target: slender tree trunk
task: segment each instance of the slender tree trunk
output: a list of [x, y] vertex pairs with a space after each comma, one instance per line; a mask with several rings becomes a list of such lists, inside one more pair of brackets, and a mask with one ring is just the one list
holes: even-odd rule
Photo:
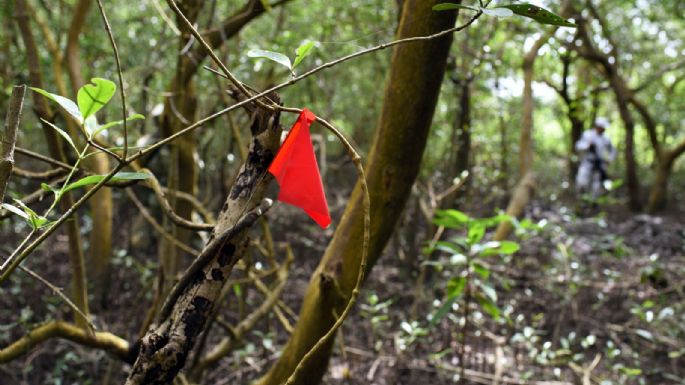
[[[88, 202], [91, 212], [91, 217], [93, 225], [90, 235], [89, 250], [89, 266], [92, 270], [91, 278], [95, 288], [95, 294], [98, 299], [96, 303], [103, 308], [107, 306], [107, 296], [110, 278], [109, 268], [112, 251], [113, 206], [111, 189], [106, 187], [99, 190]], [[72, 17], [68, 33], [64, 58], [72, 90], [72, 96], [75, 98], [79, 89], [86, 83], [80, 53], [80, 39], [85, 26], [88, 14], [94, 1], [90, 0], [80, 0], [73, 6]], [[107, 174], [110, 170], [108, 155], [100, 153], [88, 158], [84, 162], [91, 171], [97, 174]], [[81, 131], [72, 127], [70, 131], [73, 135]]]
[[[64, 226], [68, 236], [69, 252], [69, 257], [72, 270], [72, 290], [74, 302], [84, 314], [88, 316], [89, 310], [86, 279], [83, 252], [77, 216], [75, 214], [73, 219], [66, 222]], [[30, 82], [32, 86], [43, 88], [42, 78], [37, 47], [30, 27], [25, 0], [16, 0], [16, 19], [26, 50]], [[66, 158], [63, 151], [59, 137], [56, 131], [47, 124], [42, 124], [43, 131], [45, 136], [50, 156], [55, 159], [66, 162]], [[49, 121], [53, 115], [46, 99], [36, 93], [32, 93], [35, 111], [38, 116]], [[64, 212], [73, 207], [74, 201], [72, 193], [65, 193], [60, 202], [60, 207]], [[77, 325], [83, 328], [87, 328], [87, 321], [76, 312], [74, 312], [74, 318]]]
[[[186, 47], [192, 38], [190, 32], [177, 16], [178, 23], [182, 32], [178, 39], [178, 51], [186, 53], [178, 55], [174, 77], [169, 87], [169, 91], [172, 96], [165, 99], [162, 120], [162, 130], [165, 137], [171, 136], [196, 120], [197, 98], [194, 82], [194, 74], [197, 67], [194, 63], [193, 51]], [[197, 169], [194, 155], [196, 151], [196, 139], [195, 132], [191, 132], [170, 145], [170, 157], [167, 173], [167, 188], [195, 196], [197, 184]], [[166, 240], [162, 240], [159, 250], [160, 264], [163, 268], [165, 280], [163, 293], [169, 289], [178, 272], [180, 250]], [[196, 23], [200, 11], [202, 7], [202, 2], [197, 0], [186, 0], [178, 3], [181, 10], [191, 23]], [[171, 198], [170, 201], [176, 213], [186, 219], [191, 220], [192, 206], [187, 201]], [[188, 230], [179, 228], [165, 218], [164, 224], [171, 227], [171, 232], [181, 243], [188, 243], [193, 233]]]
[[[520, 134], [519, 157], [519, 173], [520, 177], [519, 182], [508, 205], [507, 214], [514, 217], [522, 215], [529, 200], [532, 197], [535, 186], [535, 178], [532, 170], [534, 153], [533, 144], [533, 129], [534, 97], [532, 88], [532, 84], [534, 75], [534, 65], [539, 51], [555, 33], [558, 28], [552, 28], [537, 40], [529, 50], [524, 57], [522, 65], [524, 76], [524, 84], [522, 108], [522, 118]], [[496, 230], [496, 240], [502, 240], [508, 237], [512, 230], [511, 222], [506, 221], [500, 223]]]
[[[452, 37], [447, 36], [436, 40], [394, 47], [389, 76], [386, 84], [384, 104], [367, 164], [367, 178], [371, 201], [371, 235], [368, 270], [380, 256], [400, 216], [418, 172], [442, 81]], [[342, 311], [354, 287], [360, 263], [363, 227], [362, 188], [357, 184], [334, 236], [312, 278], [304, 298], [297, 325], [279, 359], [257, 384], [264, 385], [282, 384], [289, 377], [304, 354], [328, 331]], [[455, 21], [455, 12], [435, 12], [430, 8], [440, 1], [405, 0], [398, 33], [399, 38], [428, 35], [451, 27]], [[326, 370], [332, 347], [332, 340], [327, 347], [313, 356], [297, 380], [296, 384], [318, 384]]]

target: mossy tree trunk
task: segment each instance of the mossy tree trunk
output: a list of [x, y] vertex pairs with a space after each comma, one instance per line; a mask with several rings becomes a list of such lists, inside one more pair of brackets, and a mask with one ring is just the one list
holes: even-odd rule
[[[445, 70], [446, 61], [452, 40], [451, 35], [435, 40], [396, 46], [393, 52], [390, 70], [386, 85], [384, 103], [367, 164], [367, 178], [371, 201], [371, 234], [368, 269], [370, 270], [382, 252], [399, 219], [420, 166]], [[328, 331], [335, 321], [335, 315], [341, 313], [354, 287], [360, 263], [363, 225], [362, 192], [358, 182], [355, 188], [333, 238], [311, 279], [302, 304], [297, 325], [279, 359], [258, 383], [262, 385], [283, 384], [305, 353]], [[455, 22], [456, 13], [450, 12], [435, 12], [430, 8], [440, 1], [405, 0], [398, 30], [398, 38], [428, 35], [451, 27]], [[333, 342], [312, 357], [298, 379], [297, 384], [318, 384], [326, 370]]]

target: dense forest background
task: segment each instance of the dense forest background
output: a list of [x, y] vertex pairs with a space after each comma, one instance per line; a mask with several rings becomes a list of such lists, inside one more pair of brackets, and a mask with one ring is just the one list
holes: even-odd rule
[[[91, 0], [7, 0], [0, 5], [0, 110], [5, 117], [0, 150], [0, 379], [1, 384], [465, 384], [685, 384], [685, 222], [683, 154], [685, 150], [685, 3], [678, 1], [575, 0], [522, 2], [486, 1], [370, 0], [343, 2], [288, 0], [142, 0], [134, 3]], [[294, 124], [303, 107], [319, 116], [310, 131], [333, 223], [324, 230], [299, 209], [275, 201], [279, 186], [266, 170], [279, 147], [282, 133]], [[575, 177], [582, 157], [574, 145], [600, 116], [610, 120], [606, 133], [618, 155], [608, 166], [611, 182], [599, 197], [578, 193]]]

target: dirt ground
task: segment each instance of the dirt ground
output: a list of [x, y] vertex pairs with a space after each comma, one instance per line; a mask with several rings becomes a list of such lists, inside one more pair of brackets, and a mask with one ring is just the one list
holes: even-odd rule
[[[683, 217], [672, 213], [661, 216], [629, 215], [619, 208], [607, 208], [608, 214], [578, 218], [571, 209], [537, 202], [528, 211], [532, 220], [544, 226], [520, 239], [521, 250], [509, 259], [492, 260], [489, 265], [502, 316], [496, 321], [473, 305], [465, 335], [461, 310], [456, 310], [432, 327], [427, 319], [441, 300], [450, 271], [427, 271], [425, 284], [420, 292], [416, 284], [424, 258], [411, 254], [422, 247], [422, 235], [408, 241], [401, 228], [372, 273], [356, 308], [338, 338], [325, 384], [454, 384], [463, 373], [466, 384], [685, 384], [685, 230]], [[0, 367], [1, 384], [122, 384], [127, 366], [109, 358], [105, 353], [77, 346], [70, 342], [53, 340], [36, 347], [29, 355]], [[154, 245], [147, 245], [148, 256], [130, 255], [123, 246], [114, 259], [114, 276], [106, 309], [95, 305], [94, 325], [134, 341], [149, 304], [156, 254]], [[71, 319], [68, 309], [46, 288], [22, 274], [15, 274], [10, 283], [0, 288], [0, 345], [4, 345], [46, 319]], [[278, 318], [271, 316], [259, 323], [233, 354], [218, 363], [205, 380], [206, 384], [247, 384], [270, 366], [287, 336]], [[282, 300], [295, 311], [327, 239], [313, 227], [309, 235], [274, 231], [278, 241], [291, 241], [296, 257]], [[45, 249], [32, 256], [28, 265], [60, 287], [68, 287], [69, 269], [64, 236], [59, 236]], [[235, 321], [240, 311], [231, 298], [222, 316], [228, 323]], [[246, 287], [246, 306], [258, 304], [262, 297]], [[221, 328], [213, 328], [208, 340], [210, 344], [226, 334]], [[130, 232], [121, 233], [121, 246], [130, 243]], [[16, 240], [3, 244], [3, 254]], [[124, 208], [118, 218], [129, 215]], [[275, 222], [276, 229], [287, 224]], [[463, 337], [467, 348], [461, 351]]]

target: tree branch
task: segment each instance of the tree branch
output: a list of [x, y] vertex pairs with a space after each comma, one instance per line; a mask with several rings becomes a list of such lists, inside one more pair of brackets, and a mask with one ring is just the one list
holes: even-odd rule
[[21, 117], [26, 85], [14, 86], [10, 99], [4, 127], [2, 139], [0, 145], [0, 204], [4, 199], [4, 195], [14, 164], [14, 151], [16, 143], [16, 137]]
[[4, 348], [0, 349], [0, 363], [5, 363], [13, 360], [29, 352], [33, 348], [39, 344], [53, 338], [62, 338], [86, 346], [106, 351], [118, 358], [126, 362], [131, 363], [135, 358], [128, 342], [120, 337], [108, 332], [97, 332], [92, 333], [80, 328], [75, 325], [62, 321], [51, 321], [35, 328], [15, 342]]

